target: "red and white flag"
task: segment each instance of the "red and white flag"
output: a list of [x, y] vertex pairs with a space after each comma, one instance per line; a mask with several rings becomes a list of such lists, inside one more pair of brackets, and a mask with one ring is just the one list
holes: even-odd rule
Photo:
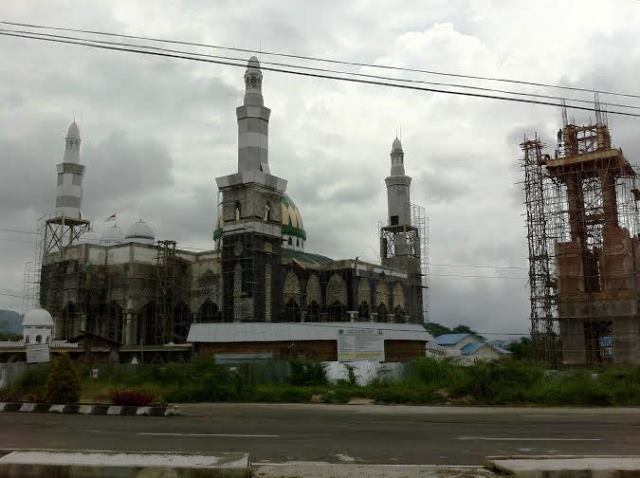
[[104, 222], [106, 222], [115, 221], [116, 219], [116, 214], [112, 214], [112, 215], [107, 218], [106, 218]]

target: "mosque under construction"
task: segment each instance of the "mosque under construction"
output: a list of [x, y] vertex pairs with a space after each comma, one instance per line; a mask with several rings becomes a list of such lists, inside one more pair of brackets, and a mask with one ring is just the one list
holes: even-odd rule
[[63, 162], [57, 165], [58, 183], [55, 215], [45, 221], [37, 295], [41, 306], [53, 315], [55, 341], [86, 343], [75, 353], [109, 351], [110, 358], [122, 361], [187, 359], [194, 355], [219, 358], [238, 357], [283, 358], [304, 357], [322, 360], [369, 358], [398, 362], [424, 356], [426, 342], [432, 339], [424, 328], [427, 247], [424, 209], [410, 202], [411, 178], [405, 173], [403, 149], [398, 137], [392, 142], [390, 175], [385, 179], [388, 199], [388, 215], [380, 227], [380, 263], [369, 263], [357, 259], [336, 260], [306, 250], [307, 236], [299, 207], [286, 193], [287, 181], [270, 171], [268, 136], [270, 109], [263, 104], [263, 76], [258, 59], [252, 56], [244, 74], [245, 91], [243, 103], [236, 110], [238, 129], [238, 171], [217, 178], [218, 203], [211, 250], [197, 252], [183, 249], [174, 240], [158, 240], [152, 228], [141, 219], [124, 231], [115, 223], [99, 236], [81, 212], [85, 168], [80, 159], [81, 134], [75, 120], [68, 129]]

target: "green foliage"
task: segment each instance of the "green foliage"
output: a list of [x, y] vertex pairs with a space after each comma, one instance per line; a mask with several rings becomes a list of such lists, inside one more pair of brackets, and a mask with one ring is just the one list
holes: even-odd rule
[[[323, 365], [306, 361], [245, 364], [231, 367], [218, 365], [211, 361], [149, 365], [128, 365], [124, 364], [100, 365], [100, 379], [90, 380], [89, 368], [82, 369], [86, 390], [91, 391], [90, 399], [97, 397], [108, 400], [113, 389], [134, 388], [150, 391], [158, 400], [174, 402], [211, 402], [220, 401], [292, 403], [320, 400], [329, 403], [345, 403], [355, 397], [370, 398], [380, 403], [476, 405], [514, 405], [625, 406], [640, 405], [640, 367], [612, 367], [598, 373], [573, 370], [565, 371], [549, 371], [529, 361], [517, 360], [513, 357], [495, 362], [479, 362], [470, 366], [461, 366], [446, 360], [423, 358], [407, 364], [401, 378], [381, 377], [369, 385], [362, 387], [356, 384], [353, 368], [349, 374], [349, 379], [333, 384], [328, 384]], [[42, 385], [46, 380], [46, 367], [37, 366], [29, 369], [12, 391], [23, 396], [42, 394]]]
[[49, 373], [49, 364], [32, 364], [27, 367], [25, 372], [9, 387], [6, 390], [0, 391], [0, 401], [20, 401], [43, 402], [45, 401], [47, 389], [46, 386]]
[[304, 360], [295, 360], [290, 362], [291, 369], [290, 382], [292, 385], [301, 386], [308, 386], [325, 385], [327, 381], [325, 369], [325, 365], [319, 362], [316, 362]]
[[507, 348], [513, 354], [513, 358], [519, 360], [532, 361], [534, 357], [533, 351], [533, 347], [531, 339], [527, 337], [522, 337], [519, 341], [515, 341], [510, 343]]
[[81, 388], [80, 378], [71, 361], [67, 354], [61, 354], [54, 359], [50, 371], [47, 383], [47, 392], [46, 397], [48, 402], [61, 404], [78, 402], [80, 398]]

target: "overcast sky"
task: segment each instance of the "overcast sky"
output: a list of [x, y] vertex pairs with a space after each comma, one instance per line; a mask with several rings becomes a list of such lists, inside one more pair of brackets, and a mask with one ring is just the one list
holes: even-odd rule
[[[451, 326], [464, 322], [482, 332], [520, 333], [528, 330], [527, 262], [518, 145], [524, 135], [537, 130], [549, 144], [561, 123], [558, 109], [289, 76], [265, 71], [263, 89], [266, 104], [270, 109], [270, 171], [289, 180], [288, 192], [301, 210], [308, 236], [307, 250], [338, 258], [378, 259], [377, 222], [386, 216], [385, 176], [389, 174], [391, 141], [401, 126], [407, 173], [413, 177], [412, 200], [426, 207], [430, 222], [431, 262], [430, 319]], [[0, 37], [0, 229], [33, 230], [39, 217], [54, 210], [57, 164], [62, 159], [65, 133], [74, 116], [81, 127], [82, 161], [86, 166], [83, 211], [99, 232], [105, 218], [115, 212], [123, 229], [141, 217], [153, 226], [159, 239], [175, 239], [184, 247], [210, 248], [216, 213], [215, 177], [234, 172], [237, 162], [236, 106], [243, 100], [243, 71], [238, 68]], [[636, 81], [640, 70], [640, 2], [633, 0], [559, 0], [274, 1], [229, 1], [5, 0], [0, 3], [1, 19], [167, 38], [338, 59], [639, 93]], [[21, 294], [24, 263], [33, 259], [33, 236], [0, 231], [0, 292]], [[634, 163], [640, 152], [639, 119], [611, 116], [612, 137]], [[0, 294], [0, 308], [20, 309], [21, 300]], [[406, 74], [407, 78], [461, 82], [453, 79]], [[577, 123], [588, 122], [588, 113], [574, 112]], [[529, 92], [558, 94], [541, 88], [527, 88]]]

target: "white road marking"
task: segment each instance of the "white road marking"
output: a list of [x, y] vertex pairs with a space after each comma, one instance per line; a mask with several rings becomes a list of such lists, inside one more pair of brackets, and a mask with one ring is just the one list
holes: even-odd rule
[[196, 433], [158, 432], [141, 432], [137, 435], [144, 436], [156, 436], [179, 437], [192, 437], [201, 438], [214, 437], [237, 438], [279, 438], [280, 435], [264, 434], [234, 434]]
[[467, 441], [565, 441], [569, 442], [598, 441], [602, 441], [602, 438], [544, 438], [522, 437], [481, 437], [467, 436], [458, 437], [458, 440]]

